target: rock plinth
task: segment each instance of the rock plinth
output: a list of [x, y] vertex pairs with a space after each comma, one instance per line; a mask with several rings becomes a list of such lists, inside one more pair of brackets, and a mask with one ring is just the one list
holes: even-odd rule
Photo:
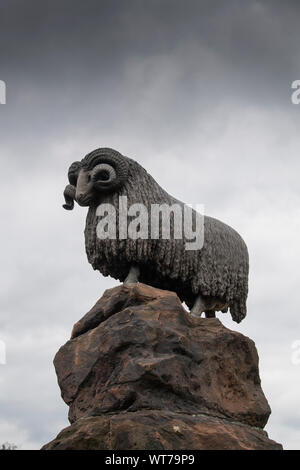
[[253, 341], [239, 333], [226, 329], [217, 318], [194, 318], [185, 310], [176, 294], [172, 292], [153, 288], [144, 284], [121, 285], [108, 290], [90, 311], [74, 326], [71, 339], [57, 353], [54, 362], [62, 397], [69, 407], [70, 426], [59, 433], [56, 439], [44, 446], [44, 449], [171, 450], [190, 449], [281, 449], [281, 445], [269, 439], [267, 433], [263, 430], [271, 411], [261, 388], [258, 366], [258, 355]]

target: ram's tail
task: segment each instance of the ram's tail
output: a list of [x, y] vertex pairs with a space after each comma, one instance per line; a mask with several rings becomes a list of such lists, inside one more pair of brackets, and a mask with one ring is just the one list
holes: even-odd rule
[[247, 311], [246, 303], [246, 299], [237, 299], [230, 303], [230, 311], [232, 318], [235, 322], [239, 323], [246, 317]]

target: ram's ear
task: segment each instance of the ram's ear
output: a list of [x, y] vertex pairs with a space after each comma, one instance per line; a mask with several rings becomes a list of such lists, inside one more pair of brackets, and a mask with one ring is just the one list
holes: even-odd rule
[[76, 189], [73, 185], [70, 184], [66, 186], [66, 187], [63, 194], [65, 199], [65, 204], [63, 204], [63, 208], [67, 210], [71, 210], [74, 208], [74, 204]]

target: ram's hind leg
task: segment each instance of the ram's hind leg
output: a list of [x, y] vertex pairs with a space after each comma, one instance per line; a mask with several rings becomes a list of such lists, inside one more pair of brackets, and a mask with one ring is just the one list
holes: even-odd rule
[[129, 272], [124, 282], [124, 284], [133, 284], [138, 282], [140, 273], [140, 268], [136, 265], [132, 265], [130, 268]]

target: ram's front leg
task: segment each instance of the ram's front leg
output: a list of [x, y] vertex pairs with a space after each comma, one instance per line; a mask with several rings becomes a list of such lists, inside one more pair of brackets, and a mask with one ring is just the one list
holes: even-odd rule
[[133, 284], [138, 282], [139, 280], [140, 270], [139, 266], [135, 265], [132, 265], [130, 268], [129, 272], [124, 282], [124, 284]]
[[206, 309], [206, 303], [202, 296], [199, 294], [196, 298], [193, 306], [190, 312], [193, 317], [200, 318], [202, 314]]

